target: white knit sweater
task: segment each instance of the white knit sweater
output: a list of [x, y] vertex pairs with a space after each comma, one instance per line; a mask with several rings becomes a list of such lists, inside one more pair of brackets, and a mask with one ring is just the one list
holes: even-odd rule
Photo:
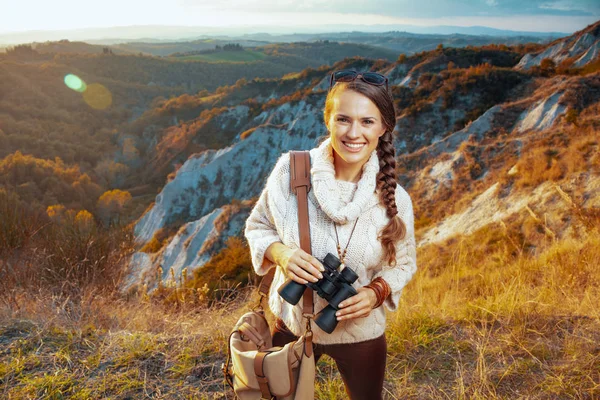
[[[401, 291], [416, 271], [416, 247], [414, 235], [414, 218], [411, 198], [404, 188], [397, 184], [395, 196], [399, 215], [406, 225], [408, 234], [396, 246], [397, 267], [392, 267], [383, 260], [383, 250], [377, 236], [389, 220], [376, 192], [376, 176], [379, 170], [379, 160], [375, 149], [363, 167], [361, 180], [357, 183], [335, 179], [332, 148], [329, 137], [320, 146], [310, 150], [312, 187], [309, 193], [309, 213], [312, 254], [322, 262], [328, 251], [337, 257], [335, 229], [333, 222], [337, 222], [340, 245], [343, 249], [347, 242], [356, 218], [359, 218], [347, 250], [345, 264], [357, 273], [359, 279], [352, 285], [357, 288], [367, 285], [376, 277], [382, 277], [390, 285], [392, 293], [383, 304], [392, 311], [397, 309]], [[279, 241], [291, 248], [299, 248], [297, 199], [290, 189], [290, 152], [281, 155], [272, 171], [260, 196], [246, 222], [244, 233], [250, 248], [253, 266], [258, 275], [264, 275], [273, 267], [277, 268], [270, 290], [268, 303], [272, 312], [283, 320], [292, 332], [298, 336], [304, 332], [305, 324], [302, 317], [302, 299], [295, 307], [289, 304], [279, 296], [277, 290], [286, 280], [283, 270], [264, 256], [266, 249], [273, 243]], [[340, 321], [333, 333], [328, 334], [313, 323], [314, 342], [325, 344], [358, 342], [375, 338], [384, 333], [386, 320], [384, 307], [375, 308], [367, 317]], [[314, 292], [314, 309], [316, 315], [328, 303]]]

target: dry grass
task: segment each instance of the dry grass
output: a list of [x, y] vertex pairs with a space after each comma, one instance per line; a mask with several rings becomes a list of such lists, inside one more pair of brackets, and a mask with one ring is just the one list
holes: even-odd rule
[[[596, 267], [596, 260], [600, 259], [600, 235], [597, 229], [586, 230], [587, 236], [574, 240], [551, 241], [535, 255], [525, 251], [510, 226], [491, 225], [468, 237], [456, 237], [444, 243], [418, 249], [419, 272], [403, 293], [400, 311], [388, 316], [388, 364], [385, 391], [386, 399], [509, 398], [547, 399], [594, 398], [600, 396], [600, 315], [597, 308], [600, 297], [600, 272]], [[237, 318], [251, 305], [254, 295], [248, 287], [236, 299], [207, 306], [183, 302], [176, 307], [144, 295], [128, 300], [90, 292], [76, 299], [43, 292], [20, 291], [0, 312], [0, 398], [232, 398], [232, 394], [223, 383], [220, 366], [224, 359], [226, 337]], [[343, 385], [333, 361], [324, 356], [318, 365], [317, 399], [345, 399]]]
[[420, 270], [403, 295], [401, 311], [392, 316], [388, 332], [390, 343], [389, 383], [395, 388], [395, 398], [595, 398], [600, 395], [600, 315], [597, 308], [600, 297], [600, 275], [595, 262], [600, 256], [600, 236], [596, 229], [584, 241], [566, 240], [553, 243], [537, 257], [520, 254], [514, 256], [510, 246], [500, 243], [496, 248], [478, 249], [477, 243], [485, 233], [479, 232], [468, 238], [461, 238], [446, 250], [447, 268], [431, 271], [427, 255], [437, 255], [440, 250], [420, 249]]
[[76, 300], [45, 294], [23, 293], [18, 300], [20, 306], [18, 310], [3, 309], [0, 318], [0, 340], [3, 344], [0, 351], [0, 397], [5, 398], [187, 398], [191, 399], [208, 398], [225, 390], [220, 367], [225, 349], [224, 344], [230, 328], [245, 305], [250, 293], [246, 290], [235, 302], [215, 304], [212, 308], [181, 308], [175, 311], [160, 303], [140, 299], [127, 301], [90, 294]]

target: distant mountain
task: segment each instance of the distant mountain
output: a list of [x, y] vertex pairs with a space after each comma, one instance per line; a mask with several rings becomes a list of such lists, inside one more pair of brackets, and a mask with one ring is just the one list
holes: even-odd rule
[[[399, 31], [375, 32], [377, 33], [354, 31], [312, 34], [290, 34], [282, 35], [260, 34], [247, 34], [240, 36], [213, 36], [200, 39], [173, 41], [133, 41], [121, 43], [113, 43], [113, 41], [93, 40], [88, 41], [88, 49], [81, 45], [85, 42], [71, 42], [65, 39], [58, 41], [34, 42], [32, 46], [42, 52], [101, 52], [104, 47], [108, 46], [116, 53], [130, 53], [163, 56], [168, 56], [175, 53], [191, 53], [211, 49], [233, 43], [237, 44], [251, 51], [264, 52], [274, 48], [280, 53], [297, 53], [302, 44], [306, 47], [331, 43], [345, 46], [348, 56], [358, 55], [393, 60], [399, 54], [404, 53], [409, 55], [434, 49], [440, 44], [447, 47], [481, 46], [491, 44], [515, 45], [529, 43], [546, 44], [550, 39], [545, 36], [500, 36], [453, 34], [424, 34]], [[307, 50], [301, 55], [307, 59], [312, 58]], [[328, 63], [331, 57], [320, 58], [320, 62]], [[380, 54], [375, 53], [373, 48], [363, 46], [378, 47]]]
[[[600, 59], [590, 60], [584, 69], [565, 69], [561, 74], [548, 70], [524, 71], [516, 67], [525, 54], [544, 51], [550, 48], [537, 45], [508, 47], [495, 45], [478, 48], [440, 48], [387, 63], [358, 58], [341, 61], [333, 66], [270, 82], [251, 81], [219, 96], [214, 103], [219, 109], [190, 120], [179, 121], [178, 127], [153, 130], [162, 139], [154, 152], [158, 161], [180, 165], [135, 227], [136, 236], [140, 242], [154, 241], [158, 234], [164, 244], [150, 252], [137, 252], [131, 263], [133, 270], [130, 283], [156, 283], [147, 279], [160, 264], [165, 281], [172, 272], [178, 277], [182, 270], [200, 268], [224, 243], [227, 235], [240, 235], [245, 220], [274, 163], [283, 151], [311, 148], [326, 131], [320, 116], [327, 87], [327, 73], [336, 68], [374, 69], [389, 76], [398, 112], [397, 127], [398, 180], [413, 197], [420, 245], [440, 242], [457, 233], [468, 234], [493, 222], [520, 225], [524, 219], [546, 215], [546, 226], [557, 238], [576, 234], [580, 220], [571, 216], [572, 198], [582, 199], [581, 213], [593, 212], [600, 204], [600, 163], [597, 138], [600, 133], [596, 122], [600, 113]], [[189, 154], [195, 143], [202, 143], [210, 132], [226, 132], [225, 146]], [[561, 40], [571, 43], [583, 34], [579, 32]], [[148, 129], [147, 143], [155, 143]], [[172, 113], [183, 115], [184, 107]]]
[[[423, 51], [433, 50], [440, 44], [447, 47], [481, 46], [491, 44], [497, 44], [514, 45], [528, 43], [547, 44], [548, 37], [522, 36], [499, 36], [452, 34], [448, 35], [434, 34], [419, 34], [396, 31], [378, 33], [360, 32], [339, 32], [326, 34], [260, 35], [245, 35], [238, 37], [230, 37], [222, 36], [215, 38], [173, 43], [144, 43], [140, 42], [116, 44], [111, 47], [132, 52], [140, 52], [163, 56], [171, 53], [205, 49], [229, 43], [236, 43], [257, 51], [261, 51], [272, 46], [276, 46], [283, 52], [298, 48], [301, 43], [337, 43], [349, 45], [353, 44], [387, 49], [397, 54], [404, 53], [409, 55]], [[355, 54], [367, 56], [364, 51], [358, 50]], [[310, 56], [306, 53], [305, 58]]]
[[[262, 32], [232, 36], [220, 35], [212, 36], [221, 39], [248, 39], [275, 42], [287, 42], [321, 40], [329, 39], [336, 40], [359, 38], [365, 36], [374, 38], [381, 37], [430, 38], [437, 37], [442, 40], [446, 36], [469, 36], [473, 39], [480, 36], [490, 36], [503, 42], [505, 40], [516, 40], [508, 38], [521, 38], [518, 40], [530, 40], [534, 42], [542, 40], [551, 40], [555, 38], [564, 37], [566, 33], [552, 32], [534, 32], [501, 30], [492, 28], [480, 27], [463, 27], [441, 26], [427, 27], [404, 25], [377, 25], [377, 29], [370, 28], [321, 32], [322, 33], [308, 33], [278, 34]], [[488, 38], [478, 38], [483, 40]]]
[[152, 25], [142, 26], [124, 26], [67, 30], [37, 31], [29, 31], [0, 34], [0, 45], [4, 45], [67, 39], [74, 41], [86, 41], [91, 43], [108, 45], [135, 41], [152, 42], [177, 41], [205, 39], [211, 37], [226, 40], [230, 40], [236, 37], [262, 41], [277, 42], [284, 42], [307, 41], [328, 38], [325, 36], [337, 33], [345, 34], [350, 32], [379, 33], [393, 31], [398, 31], [422, 34], [457, 34], [503, 36], [523, 36], [545, 38], [555, 38], [565, 36], [571, 32], [533, 32], [504, 30], [486, 27], [475, 26], [471, 27], [449, 26], [420, 26], [395, 24], [363, 25], [331, 24], [317, 28], [321, 33], [316, 32], [315, 26], [302, 27], [274, 26], [267, 29], [263, 26], [248, 26], [227, 28]]

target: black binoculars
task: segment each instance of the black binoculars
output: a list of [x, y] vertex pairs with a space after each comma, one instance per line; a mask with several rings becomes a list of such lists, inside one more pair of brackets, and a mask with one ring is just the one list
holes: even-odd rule
[[284, 300], [293, 305], [297, 304], [305, 291], [306, 287], [310, 287], [321, 297], [328, 301], [328, 305], [318, 313], [315, 319], [315, 323], [324, 331], [328, 333], [332, 333], [336, 327], [338, 322], [335, 314], [339, 307], [339, 303], [352, 296], [357, 294], [357, 291], [351, 286], [358, 278], [357, 274], [347, 266], [340, 271], [337, 270], [341, 263], [337, 257], [330, 253], [328, 253], [322, 262], [325, 270], [322, 274], [324, 277], [316, 282], [309, 282], [305, 284], [301, 284], [289, 279], [278, 289], [278, 292]]

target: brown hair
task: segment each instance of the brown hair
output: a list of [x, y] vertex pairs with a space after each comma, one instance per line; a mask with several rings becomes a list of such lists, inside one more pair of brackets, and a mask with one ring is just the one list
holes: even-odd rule
[[374, 86], [359, 79], [349, 82], [339, 82], [335, 84], [326, 97], [324, 111], [324, 120], [327, 127], [333, 108], [333, 99], [340, 90], [352, 90], [369, 98], [379, 109], [386, 131], [379, 139], [377, 150], [380, 168], [377, 177], [377, 187], [381, 204], [385, 206], [387, 215], [391, 219], [378, 236], [382, 246], [386, 262], [391, 265], [396, 266], [396, 251], [395, 246], [396, 242], [404, 238], [406, 234], [406, 225], [398, 215], [395, 198], [396, 180], [395, 170], [396, 166], [395, 151], [393, 144], [393, 134], [396, 121], [396, 114], [392, 93], [383, 86]]

